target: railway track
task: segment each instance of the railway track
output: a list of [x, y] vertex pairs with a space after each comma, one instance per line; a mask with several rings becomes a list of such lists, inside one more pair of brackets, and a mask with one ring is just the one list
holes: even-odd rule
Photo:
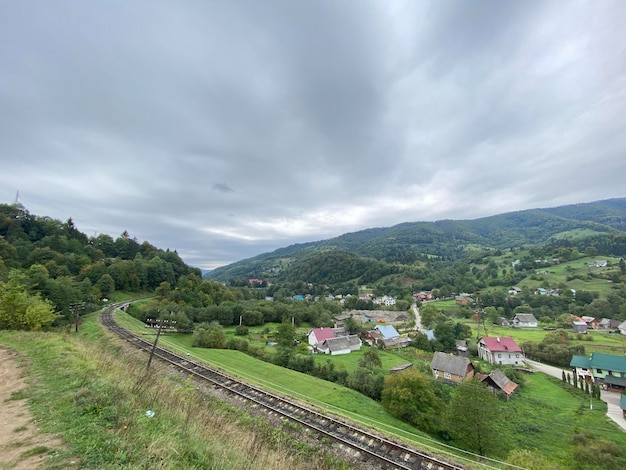
[[[241, 381], [209, 366], [194, 361], [187, 357], [157, 346], [154, 351], [154, 356], [172, 365], [183, 372], [194, 376], [280, 416], [281, 418], [288, 419], [316, 432], [321, 436], [328, 438], [342, 446], [351, 449], [362, 461], [375, 462], [377, 467], [383, 469], [440, 470], [462, 470], [466, 468], [443, 461], [436, 457], [410, 448], [402, 444], [352, 425], [333, 417], [328, 416], [285, 397], [277, 395]], [[118, 325], [112, 314], [120, 305], [112, 305], [102, 311], [101, 320], [106, 327], [124, 339], [141, 349], [150, 352], [154, 344]]]

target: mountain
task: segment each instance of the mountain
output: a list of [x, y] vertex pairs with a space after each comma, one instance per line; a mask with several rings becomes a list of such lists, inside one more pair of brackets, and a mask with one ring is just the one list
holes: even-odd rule
[[376, 270], [389, 271], [387, 264], [398, 263], [408, 265], [430, 257], [458, 259], [466, 255], [468, 250], [473, 247], [504, 249], [542, 244], [576, 233], [578, 238], [626, 232], [626, 197], [581, 204], [575, 204], [551, 208], [535, 209], [512, 212], [471, 220], [442, 220], [434, 222], [408, 222], [389, 227], [372, 228], [346, 234], [327, 240], [293, 245], [218, 268], [207, 274], [208, 278], [223, 281], [245, 278], [296, 279], [289, 272], [305, 272], [310, 275], [299, 279], [311, 279], [311, 263], [316, 264], [325, 256], [340, 257], [345, 263], [351, 257], [350, 265], [360, 264], [359, 268], [372, 269], [372, 263], [377, 262]]

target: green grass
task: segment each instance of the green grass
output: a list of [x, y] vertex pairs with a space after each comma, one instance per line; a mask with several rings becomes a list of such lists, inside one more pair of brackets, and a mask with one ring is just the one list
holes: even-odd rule
[[[151, 374], [155, 384], [143, 379], [146, 358], [143, 354], [126, 358], [110, 341], [93, 315], [88, 315], [79, 334], [0, 332], [0, 343], [10, 345], [21, 353], [22, 360], [28, 363], [33, 386], [25, 393], [43, 431], [59, 433], [68, 445], [68, 450], [50, 455], [50, 468], [66, 468], [70, 461], [78, 459], [84, 467], [111, 468], [150, 468], [157, 462], [164, 462], [163, 468], [345, 468], [335, 461], [332, 465], [322, 458], [315, 459], [307, 448], [295, 452], [282, 437], [275, 437], [275, 430], [216, 400], [203, 401], [200, 406], [194, 399], [196, 389], [186, 380]], [[558, 468], [573, 468], [580, 448], [574, 442], [583, 441], [593, 448], [615, 447], [626, 450], [626, 438], [605, 415], [605, 404], [599, 401], [589, 411], [589, 397], [581, 391], [541, 374], [534, 374], [510, 402], [499, 402], [500, 411], [506, 418], [503, 432], [508, 438], [502, 448], [503, 455], [514, 449], [529, 449], [547, 459]], [[390, 417], [379, 404], [349, 389], [259, 361], [237, 351], [190, 348], [190, 335], [165, 335], [160, 338], [161, 344], [281, 394], [289, 395], [338, 415], [346, 416], [361, 424], [440, 455], [448, 450], [445, 445]], [[119, 311], [115, 316], [121, 324], [154, 339], [155, 330], [147, 331], [142, 323]], [[386, 367], [392, 364], [418, 361], [409, 349], [382, 355]], [[251, 433], [270, 446], [253, 459], [251, 445], [246, 439]], [[338, 356], [346, 368], [356, 365], [357, 355]], [[507, 329], [525, 337], [545, 332]], [[156, 411], [155, 418], [149, 419], [144, 415], [147, 408]], [[623, 455], [612, 459], [623, 468]], [[278, 451], [286, 449], [288, 456], [277, 457]], [[234, 455], [230, 452], [233, 448], [244, 449]], [[585, 464], [576, 468], [594, 468]], [[245, 431], [238, 430], [241, 425], [247, 426]]]
[[[67, 448], [47, 455], [46, 466], [51, 469], [77, 468], [75, 462], [82, 468], [153, 468], [182, 469], [229, 468], [236, 469], [297, 468], [348, 469], [346, 464], [324, 453], [324, 449], [292, 439], [290, 431], [253, 417], [209, 395], [199, 394], [194, 384], [155, 365], [150, 375], [145, 375], [145, 361], [130, 356], [106, 335], [94, 315], [87, 315], [78, 335], [61, 332], [14, 332], [0, 331], [0, 342], [18, 351], [20, 360], [27, 365], [30, 387], [28, 391], [29, 405], [41, 431], [61, 436]], [[148, 409], [156, 411], [152, 420], [144, 414]]]

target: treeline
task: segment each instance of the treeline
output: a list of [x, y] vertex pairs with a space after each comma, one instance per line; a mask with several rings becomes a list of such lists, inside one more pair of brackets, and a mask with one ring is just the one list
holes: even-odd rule
[[6, 286], [12, 271], [21, 273], [20, 278], [29, 293], [38, 294], [51, 303], [54, 311], [58, 314], [57, 323], [68, 321], [72, 309], [78, 304], [86, 308], [97, 305], [100, 300], [118, 290], [134, 292], [150, 292], [164, 282], [176, 284], [180, 277], [192, 273], [202, 276], [198, 269], [188, 267], [174, 251], [158, 249], [146, 241], [141, 243], [125, 232], [115, 239], [108, 235], [102, 234], [90, 238], [77, 229], [71, 218], [64, 222], [47, 217], [36, 216], [30, 213], [20, 204], [0, 204], [0, 283]]

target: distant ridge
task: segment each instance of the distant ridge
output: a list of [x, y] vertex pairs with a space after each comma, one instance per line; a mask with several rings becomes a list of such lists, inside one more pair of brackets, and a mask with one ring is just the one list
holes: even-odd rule
[[467, 249], [472, 246], [496, 249], [504, 249], [542, 244], [573, 230], [591, 236], [602, 234], [626, 232], [626, 198], [615, 198], [600, 201], [547, 208], [516, 211], [476, 219], [460, 220], [441, 220], [433, 222], [407, 222], [388, 227], [369, 228], [321, 241], [295, 244], [212, 270], [206, 277], [217, 280], [225, 281], [245, 277], [270, 277], [277, 271], [328, 251], [348, 253], [354, 256], [390, 263], [409, 264], [425, 256], [443, 257], [449, 259], [457, 259], [463, 257]]

